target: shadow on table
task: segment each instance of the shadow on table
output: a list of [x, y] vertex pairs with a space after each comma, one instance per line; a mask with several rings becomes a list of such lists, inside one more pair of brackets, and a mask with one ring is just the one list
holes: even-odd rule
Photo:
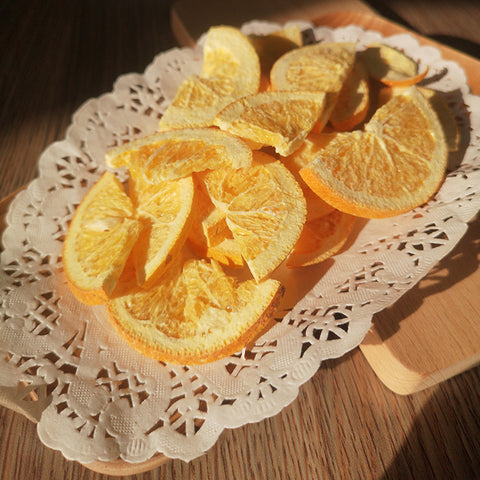
[[[433, 394], [416, 417], [403, 445], [391, 464], [387, 466], [386, 471], [380, 480], [436, 479], [448, 480], [467, 479], [480, 479], [480, 366], [449, 380], [447, 383], [435, 387]], [[472, 387], [466, 392], [465, 385]]]
[[438, 294], [447, 290], [457, 283], [467, 278], [478, 270], [480, 263], [480, 217], [470, 223], [468, 231], [449, 255], [445, 257], [415, 286], [403, 296], [392, 306], [385, 309], [374, 316], [373, 321], [377, 323], [381, 341], [385, 341], [392, 336], [400, 329], [402, 320], [411, 316], [420, 309], [425, 299], [432, 295]]
[[143, 72], [155, 55], [176, 45], [170, 26], [170, 7], [174, 0], [140, 1], [118, 0], [67, 2], [56, 0], [48, 2], [28, 2], [24, 0], [5, 0], [0, 6], [0, 43], [3, 47], [0, 59], [0, 71], [6, 75], [0, 76], [0, 92], [5, 93], [0, 111], [0, 132], [29, 120], [36, 121], [47, 112], [65, 110], [68, 115], [87, 99], [111, 91], [114, 82], [119, 75], [131, 72]]

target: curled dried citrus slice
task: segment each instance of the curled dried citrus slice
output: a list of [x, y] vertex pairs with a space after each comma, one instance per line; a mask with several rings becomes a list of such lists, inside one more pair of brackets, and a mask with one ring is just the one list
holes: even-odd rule
[[278, 154], [287, 156], [300, 147], [305, 138], [322, 115], [325, 104], [325, 94], [321, 93], [297, 91], [270, 91], [244, 97], [230, 104], [218, 114], [214, 122], [218, 126], [223, 130], [260, 145], [273, 146]]
[[329, 120], [336, 131], [347, 131], [352, 129], [362, 122], [365, 118], [368, 112], [370, 104], [368, 74], [362, 62], [357, 60], [354, 65], [350, 73], [345, 80], [335, 105], [330, 115]]
[[197, 179], [195, 183], [196, 188], [195, 203], [193, 210], [193, 222], [188, 237], [188, 244], [193, 252], [202, 257], [212, 258], [222, 264], [231, 267], [239, 267], [244, 266], [244, 261], [240, 250], [240, 246], [236, 243], [230, 230], [226, 222], [226, 214], [224, 210], [216, 207], [211, 200], [206, 189], [205, 185], [202, 180]]
[[174, 97], [162, 116], [159, 122], [159, 131], [186, 128], [207, 127], [213, 125], [213, 120], [219, 111], [227, 105], [237, 97], [226, 95], [224, 79], [215, 78], [209, 79], [194, 75], [182, 81], [178, 88]]
[[400, 86], [404, 87], [413, 85], [421, 81], [426, 75], [428, 68], [425, 68], [419, 71], [419, 64], [403, 52], [393, 47], [380, 43], [372, 43], [362, 52], [361, 57], [366, 66], [369, 75], [387, 85], [392, 86]]
[[286, 53], [276, 61], [272, 68], [271, 75], [272, 87], [277, 90], [296, 90], [330, 92], [338, 93], [353, 66], [355, 59], [356, 45], [353, 43], [326, 42], [305, 46], [292, 50]]
[[271, 68], [275, 62], [280, 57], [287, 52], [295, 48], [302, 46], [303, 42], [302, 33], [298, 25], [292, 25], [268, 34], [250, 34], [249, 37], [257, 52], [260, 62], [262, 74], [269, 77]]
[[[459, 129], [455, 117], [444, 96], [441, 92], [429, 88], [421, 87], [417, 87], [419, 91], [423, 94], [428, 101], [435, 112], [442, 126], [449, 151], [455, 151], [459, 148], [460, 134]], [[395, 95], [402, 92], [402, 88], [389, 87], [387, 86], [379, 90], [378, 99], [379, 106], [385, 103]]]
[[295, 90], [326, 93], [326, 103], [323, 114], [315, 130], [320, 132], [328, 120], [337, 100], [344, 83], [355, 62], [356, 52], [356, 44], [348, 42], [324, 42], [305, 46], [289, 51], [278, 59], [271, 69], [270, 82], [274, 90]]
[[294, 248], [287, 260], [287, 267], [301, 267], [320, 263], [338, 252], [342, 247], [350, 235], [357, 217], [335, 210], [325, 215], [306, 222], [301, 235]]
[[206, 173], [204, 179], [210, 197], [217, 208], [225, 213], [227, 224], [255, 280], [260, 281], [276, 269], [283, 261], [292, 249], [299, 237], [306, 217], [306, 203], [301, 189], [293, 176], [282, 163], [261, 152], [256, 152], [256, 159], [258, 163], [249, 168], [235, 170], [231, 169], [220, 169]]
[[260, 62], [257, 54], [248, 37], [235, 28], [228, 26], [219, 26], [210, 28], [206, 35], [203, 47], [203, 61], [201, 75], [193, 75], [184, 80], [180, 85], [173, 100], [164, 113], [159, 123], [159, 130], [167, 130], [173, 128], [200, 127], [210, 126], [217, 113], [224, 107], [236, 99], [258, 91], [260, 83]]
[[143, 229], [132, 251], [138, 285], [152, 284], [160, 277], [184, 244], [192, 221], [192, 208], [194, 196], [194, 186], [191, 176], [182, 178], [178, 180], [166, 181], [155, 184], [147, 183], [142, 175], [131, 179], [129, 191], [129, 195], [133, 200], [136, 211], [136, 218], [143, 224]]
[[422, 87], [418, 87], [419, 90], [427, 99], [435, 112], [442, 126], [449, 151], [455, 151], [459, 148], [460, 134], [458, 126], [452, 111], [441, 93], [432, 89]]
[[139, 236], [143, 226], [135, 217], [134, 208], [130, 199], [126, 194], [122, 185], [113, 173], [106, 172], [89, 191], [76, 210], [65, 239], [63, 249], [63, 264], [67, 280], [71, 290], [78, 299], [84, 303], [91, 305], [105, 303], [111, 295], [115, 288], [132, 249]]
[[237, 92], [242, 95], [255, 92], [258, 88], [260, 76], [260, 63], [257, 54], [248, 37], [235, 27], [227, 26], [217, 26], [209, 28], [203, 47], [203, 62], [201, 76], [204, 78], [222, 78], [227, 82], [232, 84], [232, 91]]
[[124, 339], [135, 348], [148, 356], [162, 361], [183, 364], [199, 364], [213, 361], [237, 352], [262, 332], [271, 320], [274, 311], [283, 294], [283, 288], [278, 281], [270, 279], [257, 283], [252, 279], [241, 282], [225, 274], [219, 265], [214, 261], [188, 259], [187, 261], [175, 261], [158, 284], [149, 289], [140, 289], [127, 295], [110, 300], [107, 305], [110, 320]]
[[106, 153], [106, 162], [108, 166], [115, 168], [126, 166], [135, 175], [143, 175], [148, 182], [154, 183], [181, 178], [190, 175], [191, 173], [219, 167], [228, 166], [239, 168], [249, 166], [252, 160], [251, 149], [240, 139], [232, 135], [214, 128], [196, 128], [175, 130], [156, 133], [119, 146]]
[[300, 148], [292, 154], [282, 159], [283, 164], [288, 168], [295, 178], [302, 189], [306, 201], [307, 211], [307, 215], [306, 220], [307, 222], [323, 216], [334, 210], [334, 208], [317, 195], [305, 182], [300, 174], [300, 170], [308, 165], [335, 137], [338, 133], [313, 133], [309, 134]]
[[393, 216], [412, 209], [427, 201], [437, 190], [444, 178], [447, 161], [447, 148], [443, 130], [437, 117], [424, 97], [415, 87], [410, 87], [401, 94], [395, 96], [377, 111], [362, 131], [339, 133], [311, 163], [300, 171], [302, 178], [316, 193], [333, 206], [342, 211], [355, 215], [372, 218]]

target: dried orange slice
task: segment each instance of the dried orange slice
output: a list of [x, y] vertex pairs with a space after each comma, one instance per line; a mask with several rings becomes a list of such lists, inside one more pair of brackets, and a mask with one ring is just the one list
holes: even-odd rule
[[274, 90], [295, 90], [326, 93], [326, 103], [324, 111], [316, 130], [318, 133], [324, 127], [334, 107], [344, 83], [350, 72], [355, 62], [356, 50], [356, 44], [348, 42], [324, 42], [305, 46], [289, 51], [277, 60], [271, 69], [270, 82]]
[[309, 134], [300, 148], [292, 154], [282, 159], [283, 164], [287, 167], [294, 176], [303, 191], [307, 207], [307, 215], [306, 220], [307, 222], [323, 216], [334, 210], [332, 206], [320, 198], [305, 182], [300, 174], [300, 170], [308, 165], [335, 137], [338, 133], [323, 133], [313, 133]]
[[287, 267], [302, 267], [319, 263], [336, 254], [344, 245], [351, 233], [357, 217], [339, 211], [335, 209], [328, 214], [306, 222], [301, 235], [294, 248], [287, 260]]
[[239, 97], [258, 92], [260, 84], [260, 62], [257, 54], [248, 37], [234, 27], [226, 26], [211, 27], [206, 35], [203, 47], [203, 60], [201, 73], [187, 78], [179, 87], [173, 100], [167, 108], [159, 122], [159, 130], [167, 130], [172, 128], [203, 127], [210, 126], [217, 113], [224, 107]]
[[154, 183], [181, 178], [190, 175], [191, 173], [224, 166], [239, 168], [249, 166], [252, 160], [251, 149], [240, 139], [220, 130], [212, 128], [199, 128], [195, 129], [184, 129], [160, 132], [133, 141], [119, 146], [106, 153], [106, 162], [109, 167], [117, 168], [126, 166], [134, 175], [143, 175], [148, 182]]
[[428, 68], [425, 68], [419, 71], [419, 64], [403, 52], [393, 47], [380, 43], [372, 43], [362, 52], [361, 57], [366, 66], [368, 72], [371, 77], [387, 85], [391, 86], [404, 87], [416, 84], [422, 80], [426, 75]]
[[249, 38], [256, 50], [260, 61], [261, 69], [263, 75], [269, 77], [271, 68], [275, 62], [280, 57], [287, 52], [295, 48], [302, 46], [303, 42], [303, 38], [302, 33], [298, 25], [292, 25], [268, 34], [250, 34]]
[[[442, 126], [449, 151], [455, 151], [459, 148], [460, 134], [458, 126], [452, 111], [448, 105], [442, 93], [429, 88], [421, 87], [417, 87], [418, 89], [427, 99], [435, 112]], [[379, 105], [383, 105], [396, 94], [401, 93], [402, 89], [401, 88], [389, 87], [388, 86], [380, 89], [378, 96], [378, 101]]]
[[454, 151], [458, 150], [460, 139], [460, 134], [458, 126], [452, 111], [441, 93], [432, 89], [422, 87], [418, 87], [419, 90], [427, 99], [435, 112], [442, 126], [449, 151]]
[[271, 75], [272, 87], [277, 90], [296, 90], [330, 92], [339, 92], [353, 65], [355, 60], [356, 45], [352, 43], [332, 42], [326, 42], [305, 46], [292, 50], [286, 53], [276, 61], [272, 68]]
[[184, 80], [179, 86], [174, 97], [160, 119], [158, 127], [160, 131], [185, 128], [207, 127], [212, 125], [213, 120], [217, 114], [222, 108], [230, 103], [234, 98], [226, 95], [223, 79], [207, 79], [194, 75]]
[[139, 236], [143, 225], [136, 219], [133, 204], [125, 192], [123, 186], [114, 174], [107, 171], [89, 191], [76, 210], [65, 239], [63, 249], [63, 264], [67, 280], [71, 290], [80, 301], [89, 305], [105, 303], [111, 295], [115, 288], [132, 249]]
[[231, 232], [226, 222], [226, 215], [225, 211], [217, 208], [211, 200], [206, 189], [205, 185], [202, 180], [197, 179], [195, 183], [196, 189], [195, 200], [192, 225], [187, 240], [189, 246], [193, 252], [202, 257], [212, 258], [222, 264], [231, 267], [240, 267], [244, 266], [244, 261], [239, 246], [235, 241]]
[[447, 147], [441, 124], [424, 96], [414, 87], [410, 87], [401, 94], [395, 96], [375, 113], [363, 131], [356, 131], [338, 134], [317, 157], [314, 161], [300, 171], [302, 178], [322, 198], [336, 208], [350, 214], [371, 218], [378, 218], [392, 216], [408, 211], [426, 202], [437, 190], [444, 178], [447, 161]]
[[141, 174], [130, 181], [129, 195], [135, 207], [135, 216], [143, 224], [143, 229], [132, 251], [138, 285], [152, 284], [160, 277], [184, 244], [193, 218], [191, 214], [194, 196], [194, 187], [192, 177], [185, 177], [178, 180], [166, 181], [155, 184], [148, 183]]
[[321, 93], [297, 91], [270, 91], [244, 97], [232, 103], [222, 110], [215, 119], [214, 123], [223, 130], [259, 145], [273, 146], [278, 154], [285, 156], [290, 154], [300, 147], [306, 137], [323, 113], [325, 105], [325, 94]]
[[260, 63], [257, 54], [248, 37], [235, 27], [222, 25], [220, 26], [211, 27], [207, 33], [203, 47], [203, 62], [201, 76], [204, 78], [222, 78], [232, 84], [232, 91], [236, 92], [240, 95], [256, 92], [259, 86], [260, 72]]
[[220, 169], [206, 173], [204, 179], [209, 195], [216, 207], [225, 213], [227, 225], [240, 249], [242, 255], [256, 281], [260, 281], [276, 269], [283, 261], [292, 249], [299, 237], [306, 217], [306, 203], [301, 189], [293, 176], [283, 164], [264, 153], [258, 151], [255, 156], [258, 163], [249, 168], [235, 170], [231, 169]]
[[346, 131], [351, 130], [358, 125], [365, 119], [369, 109], [370, 102], [368, 74], [362, 62], [357, 60], [354, 65], [350, 73], [345, 80], [335, 105], [330, 115], [329, 120], [336, 131]]
[[253, 279], [241, 282], [225, 274], [219, 265], [214, 261], [188, 259], [174, 262], [159, 283], [149, 289], [140, 289], [127, 295], [108, 301], [107, 308], [110, 320], [123, 338], [136, 349], [148, 356], [161, 361], [182, 364], [199, 364], [213, 361], [237, 352], [262, 332], [271, 320], [274, 311], [283, 294], [283, 288], [277, 280], [269, 279], [257, 284]]

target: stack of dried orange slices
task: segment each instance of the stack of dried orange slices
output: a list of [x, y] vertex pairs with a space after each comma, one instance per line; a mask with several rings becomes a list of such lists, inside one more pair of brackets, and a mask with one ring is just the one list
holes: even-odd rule
[[271, 275], [281, 265], [296, 268], [318, 263], [338, 252], [351, 234], [356, 217], [376, 218], [392, 216], [413, 209], [430, 199], [444, 179], [448, 149], [455, 149], [458, 132], [446, 105], [439, 107], [430, 91], [415, 86], [427, 72], [401, 51], [379, 43], [358, 52], [354, 43], [325, 43], [303, 46], [300, 30], [294, 26], [266, 36], [246, 36], [234, 27], [211, 27], [205, 38], [202, 73], [182, 81], [175, 97], [160, 121], [159, 131], [108, 151], [105, 164], [112, 169], [127, 168], [130, 177], [124, 186], [111, 171], [106, 172], [84, 198], [73, 217], [64, 243], [63, 260], [67, 281], [77, 298], [88, 305], [103, 304], [119, 334], [138, 350], [158, 360], [187, 364], [210, 362], [237, 352], [265, 330], [284, 292], [284, 286]]

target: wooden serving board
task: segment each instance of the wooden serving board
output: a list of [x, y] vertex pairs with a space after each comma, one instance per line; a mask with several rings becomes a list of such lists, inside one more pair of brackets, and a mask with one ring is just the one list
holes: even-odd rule
[[[473, 222], [467, 234], [454, 251], [443, 261], [416, 287], [392, 307], [377, 315], [372, 328], [360, 348], [379, 378], [393, 391], [404, 394], [414, 392], [439, 382], [480, 362], [480, 330], [476, 325], [480, 312], [480, 296], [475, 294], [480, 291], [480, 221]], [[172, 28], [180, 44], [191, 45], [210, 25], [223, 24], [238, 25], [252, 19], [260, 19], [282, 22], [292, 19], [299, 19], [332, 26], [355, 24], [378, 31], [386, 35], [404, 32], [403, 28], [380, 17], [360, 1], [340, 0], [313, 2], [304, 0], [276, 2], [283, 8], [273, 8], [269, 0], [259, 0], [255, 2], [212, 0], [202, 2], [200, 12], [196, 0], [181, 0], [172, 6]], [[155, 468], [169, 460], [159, 453], [147, 461], [137, 464], [130, 464], [120, 459], [110, 462], [96, 462], [84, 465], [91, 470], [113, 476], [135, 475]], [[473, 93], [480, 94], [480, 80], [473, 75], [480, 67], [480, 62], [466, 55], [414, 34], [422, 43], [434, 45], [441, 50], [444, 57], [459, 62], [467, 73]], [[0, 235], [5, 227], [5, 217], [14, 194], [0, 200]], [[341, 11], [347, 5], [349, 11]]]
[[[466, 235], [454, 251], [411, 291], [392, 307], [376, 315], [371, 329], [360, 348], [371, 366], [383, 383], [394, 392], [401, 394], [409, 394], [433, 385], [480, 363], [480, 329], [478, 325], [480, 314], [480, 221], [476, 220], [471, 225]], [[179, 43], [190, 45], [212, 24], [230, 23], [238, 26], [245, 21], [253, 18], [281, 22], [297, 18], [335, 27], [353, 24], [381, 32], [385, 36], [407, 32], [417, 38], [421, 44], [431, 45], [441, 50], [443, 57], [458, 62], [465, 70], [473, 93], [480, 94], [479, 61], [467, 55], [414, 33], [379, 16], [361, 2], [347, 2], [355, 10], [341, 11], [342, 2], [282, 2], [283, 8], [273, 11], [265, 10], [264, 1], [249, 2], [242, 0], [243, 18], [235, 17], [232, 13], [235, 9], [231, 4], [220, 0], [212, 0], [201, 6], [208, 12], [214, 12], [215, 23], [210, 23], [195, 9], [194, 0], [181, 0], [174, 5], [172, 13], [172, 27]], [[258, 14], [248, 17], [249, 10]]]

